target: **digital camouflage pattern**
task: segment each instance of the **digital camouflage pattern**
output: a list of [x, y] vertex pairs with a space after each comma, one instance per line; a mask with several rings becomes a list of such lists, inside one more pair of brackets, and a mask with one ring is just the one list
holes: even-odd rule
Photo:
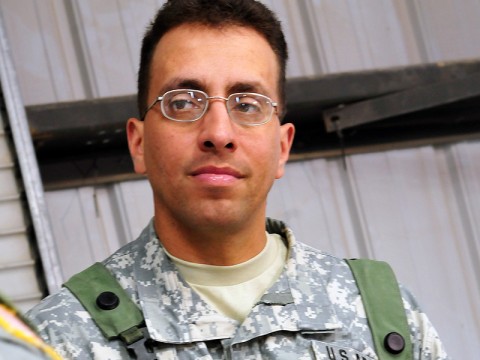
[[[368, 360], [377, 359], [360, 296], [351, 272], [346, 262], [295, 241], [293, 234], [284, 224], [277, 221], [268, 220], [267, 231], [280, 233], [287, 242], [289, 254], [283, 273], [273, 286], [268, 290], [243, 323], [239, 323], [216, 312], [192, 290], [179, 274], [172, 262], [166, 255], [151, 222], [137, 240], [125, 246], [104, 261], [105, 266], [111, 271], [136, 304], [141, 308], [145, 317], [150, 337], [154, 340], [157, 359], [293, 359], [297, 360], [310, 359]], [[90, 316], [67, 289], [63, 288], [59, 293], [49, 296], [27, 314], [36, 324], [42, 336], [65, 358], [80, 359], [130, 359], [125, 347], [121, 341], [107, 341], [93, 322]], [[414, 360], [439, 360], [448, 359], [436, 332], [409, 292], [401, 288], [411, 332]]]

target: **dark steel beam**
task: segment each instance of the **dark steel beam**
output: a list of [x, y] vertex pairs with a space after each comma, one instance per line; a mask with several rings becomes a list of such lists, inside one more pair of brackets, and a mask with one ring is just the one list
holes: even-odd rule
[[323, 111], [323, 117], [327, 132], [332, 132], [398, 116], [447, 104], [480, 96], [480, 72], [461, 79], [446, 81], [415, 87], [356, 103], [346, 105], [342, 104], [333, 109]]

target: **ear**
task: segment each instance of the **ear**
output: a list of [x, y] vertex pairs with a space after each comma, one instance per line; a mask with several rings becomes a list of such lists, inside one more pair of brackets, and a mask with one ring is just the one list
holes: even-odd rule
[[294, 125], [290, 123], [287, 123], [280, 126], [280, 152], [279, 161], [276, 174], [276, 179], [280, 178], [284, 175], [285, 169], [285, 165], [288, 160], [291, 147], [294, 139], [295, 129]]
[[128, 143], [130, 153], [133, 163], [135, 172], [139, 174], [146, 174], [146, 169], [144, 155], [144, 122], [134, 118], [128, 119], [126, 127]]

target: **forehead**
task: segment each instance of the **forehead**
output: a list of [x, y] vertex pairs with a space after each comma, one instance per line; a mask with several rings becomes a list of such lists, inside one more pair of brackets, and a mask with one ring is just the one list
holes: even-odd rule
[[162, 92], [181, 86], [185, 82], [192, 82], [213, 95], [225, 95], [229, 88], [243, 84], [251, 87], [251, 91], [261, 92], [268, 96], [277, 97], [278, 91], [279, 65], [275, 54], [265, 38], [252, 28], [236, 26], [214, 27], [196, 24], [184, 24], [169, 31], [161, 38], [155, 49], [151, 65], [150, 96], [157, 96]]

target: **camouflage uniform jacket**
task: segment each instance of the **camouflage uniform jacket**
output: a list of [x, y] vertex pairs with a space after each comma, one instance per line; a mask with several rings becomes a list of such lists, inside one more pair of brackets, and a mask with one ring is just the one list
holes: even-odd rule
[[[121, 285], [143, 312], [150, 337], [155, 340], [156, 359], [317, 359], [362, 360], [378, 359], [374, 347], [359, 293], [349, 268], [345, 261], [328, 255], [295, 241], [293, 234], [283, 223], [268, 220], [267, 231], [281, 234], [288, 244], [289, 253], [285, 268], [280, 277], [253, 308], [247, 318], [241, 324], [216, 312], [189, 287], [165, 253], [151, 223], [142, 233], [137, 240], [126, 245], [104, 261], [104, 265], [112, 272]], [[67, 289], [63, 288], [60, 292], [48, 297], [30, 311], [28, 315], [36, 324], [42, 336], [65, 358], [82, 359], [130, 359], [122, 341], [107, 341], [82, 306]], [[402, 294], [410, 325], [415, 360], [439, 360], [448, 359], [435, 331], [410, 294], [402, 288]]]

